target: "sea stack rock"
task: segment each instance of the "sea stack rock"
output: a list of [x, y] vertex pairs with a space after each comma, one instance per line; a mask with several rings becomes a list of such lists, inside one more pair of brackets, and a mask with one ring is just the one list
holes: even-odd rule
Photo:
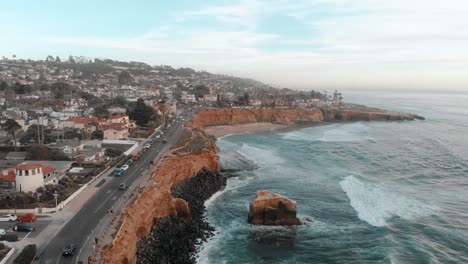
[[260, 190], [256, 192], [256, 197], [250, 204], [250, 209], [248, 218], [248, 222], [255, 225], [301, 225], [300, 220], [296, 216], [296, 202], [291, 200], [288, 198], [278, 194], [272, 192], [267, 190]]

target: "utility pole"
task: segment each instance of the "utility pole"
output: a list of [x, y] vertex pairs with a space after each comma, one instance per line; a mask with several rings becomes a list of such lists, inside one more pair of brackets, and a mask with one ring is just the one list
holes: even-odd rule
[[58, 203], [58, 194], [56, 190], [55, 191], [53, 194], [54, 198], [55, 198], [55, 202], [56, 212], [58, 212], [58, 207], [57, 209]]
[[40, 144], [40, 137], [41, 139], [40, 135], [39, 120], [39, 115], [37, 118], [37, 132], [38, 138], [37, 139], [37, 143]]

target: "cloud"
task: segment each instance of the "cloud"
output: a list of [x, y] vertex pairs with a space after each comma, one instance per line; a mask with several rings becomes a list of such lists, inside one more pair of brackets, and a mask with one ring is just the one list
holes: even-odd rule
[[[468, 10], [468, 4], [463, 1], [407, 0], [380, 1], [368, 0], [308, 0], [286, 1], [242, 0], [237, 2], [220, 5], [212, 5], [193, 10], [175, 11], [173, 20], [155, 29], [131, 38], [102, 38], [53, 36], [46, 39], [50, 42], [106, 49], [116, 49], [131, 53], [145, 54], [148, 62], [157, 63], [161, 60], [169, 64], [207, 69], [217, 72], [232, 73], [261, 79], [268, 82], [299, 87], [330, 85], [345, 86], [368, 85], [386, 86], [391, 85], [416, 84], [420, 86], [449, 84], [459, 86], [468, 85], [468, 81], [464, 76], [468, 67], [468, 35], [466, 31], [468, 20], [464, 17]], [[259, 26], [268, 19], [280, 19], [285, 16], [293, 18], [295, 22], [305, 28], [305, 33], [292, 38], [275, 31], [274, 25], [267, 33]], [[215, 21], [213, 25], [194, 26], [199, 17]], [[275, 49], [267, 49], [268, 46], [275, 46]], [[295, 25], [286, 25], [293, 29]]]

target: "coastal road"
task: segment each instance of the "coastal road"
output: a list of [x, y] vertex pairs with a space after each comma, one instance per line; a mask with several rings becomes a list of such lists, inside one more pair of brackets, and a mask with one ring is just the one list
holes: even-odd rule
[[[124, 195], [129, 195], [129, 190], [123, 191], [118, 189], [121, 183], [125, 183], [129, 186], [138, 179], [150, 164], [151, 161], [156, 159], [158, 155], [163, 153], [167, 149], [176, 144], [182, 133], [185, 122], [179, 121], [164, 130], [164, 135], [153, 144], [149, 150], [141, 155], [140, 160], [136, 161], [121, 177], [105, 177], [106, 183], [99, 187], [96, 187], [99, 180], [92, 184], [89, 188], [99, 188], [98, 192], [86, 202], [83, 206], [72, 218], [58, 233], [55, 237], [51, 239], [45, 250], [36, 263], [52, 264], [65, 263], [78, 263], [77, 257], [81, 247], [86, 243], [93, 243], [95, 237], [89, 237], [93, 230], [111, 209], [116, 209], [114, 206], [117, 200]], [[68, 257], [64, 257], [61, 255], [63, 247], [70, 243], [75, 243], [77, 246], [74, 256]], [[194, 113], [190, 110], [186, 110], [181, 115], [185, 120], [189, 120]], [[88, 256], [80, 256], [80, 259], [85, 263]], [[161, 142], [163, 138], [168, 139], [166, 144]]]

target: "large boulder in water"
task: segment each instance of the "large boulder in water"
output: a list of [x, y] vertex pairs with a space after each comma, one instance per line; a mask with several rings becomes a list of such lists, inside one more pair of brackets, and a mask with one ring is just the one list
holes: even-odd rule
[[299, 225], [301, 224], [300, 220], [296, 217], [297, 212], [296, 209], [296, 202], [291, 200], [288, 198], [278, 194], [272, 192], [267, 190], [260, 190], [256, 192], [256, 198], [250, 203], [250, 207], [248, 219], [248, 222], [255, 225]]

